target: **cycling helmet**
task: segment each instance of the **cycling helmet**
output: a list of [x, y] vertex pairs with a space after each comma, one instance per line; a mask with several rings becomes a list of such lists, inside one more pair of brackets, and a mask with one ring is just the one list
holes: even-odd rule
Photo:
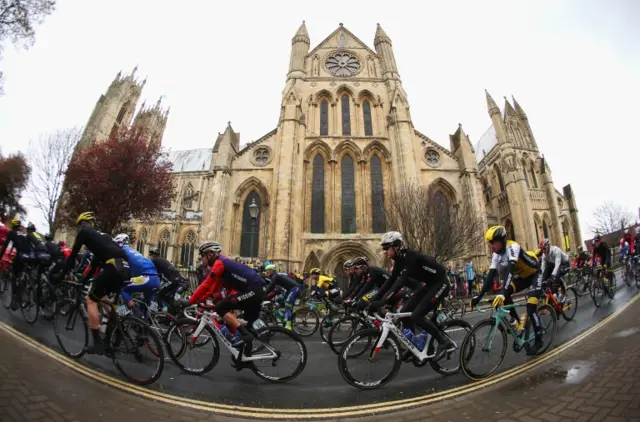
[[220, 244], [216, 241], [207, 241], [209, 242], [204, 242], [199, 248], [199, 253], [202, 254], [208, 252], [213, 252], [217, 254], [219, 254], [222, 250], [222, 248]]
[[584, 251], [583, 250], [583, 248], [581, 245], [577, 247], [577, 251], [580, 252]]
[[116, 235], [114, 239], [113, 239], [118, 246], [122, 248], [125, 245], [129, 244], [129, 242], [130, 240], [128, 235], [124, 233], [123, 233]]
[[487, 231], [485, 235], [485, 239], [489, 242], [497, 241], [502, 242], [504, 243], [506, 239], [506, 229], [502, 226], [493, 226]]
[[36, 229], [35, 225], [31, 222], [30, 222], [27, 227], [27, 230], [30, 231], [35, 232], [36, 230]]
[[45, 240], [48, 241], [53, 241], [53, 235], [51, 234], [46, 234], [45, 236]]
[[545, 238], [541, 240], [539, 245], [541, 250], [543, 250], [550, 247], [550, 240], [547, 238]]
[[402, 234], [396, 231], [391, 231], [382, 235], [380, 246], [384, 248], [385, 247], [393, 247], [402, 246], [404, 242], [402, 236]]
[[596, 241], [600, 241], [601, 240], [601, 236], [600, 234], [596, 234], [593, 239], [594, 244]]
[[265, 266], [264, 270], [266, 271], [275, 270], [273, 271], [277, 270], [276, 266], [274, 264], [270, 264], [266, 266]]
[[159, 248], [155, 247], [151, 247], [149, 250], [149, 255], [153, 255], [158, 256], [160, 255], [160, 251]]
[[318, 268], [314, 268], [310, 270], [310, 274], [313, 275], [318, 274], [318, 276], [321, 272], [322, 271]]
[[13, 218], [11, 221], [11, 226], [13, 227], [17, 227], [21, 226], [21, 221], [17, 218]]
[[343, 270], [346, 270], [353, 266], [352, 261], [353, 260], [348, 260], [344, 262], [343, 266]]
[[359, 266], [367, 266], [368, 264], [368, 260], [366, 257], [362, 256], [362, 257], [355, 258], [352, 263], [352, 264], [354, 267]]
[[93, 212], [83, 212], [78, 216], [77, 220], [77, 224], [79, 224], [82, 222], [95, 222], [95, 216]]

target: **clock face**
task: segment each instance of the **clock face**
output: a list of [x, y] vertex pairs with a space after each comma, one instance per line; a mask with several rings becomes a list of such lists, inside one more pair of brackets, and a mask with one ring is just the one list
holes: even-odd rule
[[325, 65], [328, 72], [335, 76], [351, 76], [357, 74], [361, 69], [361, 64], [356, 56], [347, 52], [336, 52], [328, 56]]

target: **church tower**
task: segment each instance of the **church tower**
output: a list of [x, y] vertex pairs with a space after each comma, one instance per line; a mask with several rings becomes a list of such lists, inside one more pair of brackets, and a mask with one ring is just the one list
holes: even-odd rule
[[132, 121], [137, 103], [139, 99], [146, 80], [141, 82], [135, 79], [136, 67], [129, 75], [123, 76], [120, 71], [110, 85], [105, 94], [101, 95], [95, 106], [79, 142], [78, 148], [82, 148], [88, 145], [95, 140], [103, 140], [107, 139], [121, 128], [125, 128], [129, 127]]
[[157, 146], [161, 146], [162, 140], [168, 117], [169, 108], [163, 111], [160, 98], [153, 107], [148, 107], [143, 103], [140, 110], [134, 119], [133, 126], [144, 130], [150, 144]]

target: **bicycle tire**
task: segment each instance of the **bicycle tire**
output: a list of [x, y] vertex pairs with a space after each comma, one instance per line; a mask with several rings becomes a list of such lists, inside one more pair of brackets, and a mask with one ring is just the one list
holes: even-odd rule
[[[54, 334], [58, 343], [64, 354], [74, 359], [80, 359], [85, 353], [89, 340], [88, 317], [85, 310], [81, 306], [77, 306], [74, 300], [68, 299], [64, 299], [57, 303], [53, 321], [53, 326]], [[72, 321], [74, 324], [81, 323], [84, 330], [84, 341], [79, 352], [75, 353], [70, 350], [69, 344], [65, 345], [65, 342], [62, 340], [64, 336], [62, 335], [63, 331]], [[64, 323], [64, 327], [60, 327], [60, 323]], [[60, 321], [58, 321], [57, 315], [61, 317]]]
[[636, 269], [635, 279], [636, 285], [636, 287], [640, 288], [640, 269]]
[[482, 345], [476, 338], [476, 332], [481, 328], [488, 326], [492, 327], [497, 324], [495, 318], [491, 318], [482, 321], [475, 325], [471, 331], [467, 335], [463, 341], [460, 350], [460, 369], [470, 380], [475, 381], [484, 379], [495, 373], [501, 366], [508, 349], [507, 341], [508, 335], [506, 330], [502, 324], [498, 324], [496, 332], [502, 336], [502, 349], [499, 361], [495, 367], [484, 373], [477, 372], [468, 367], [468, 363], [473, 355], [475, 355], [478, 351], [482, 352]]
[[14, 276], [7, 271], [9, 270], [5, 270], [6, 274], [3, 278], [4, 288], [2, 295], [2, 299], [3, 305], [6, 309], [10, 309], [13, 298], [13, 287], [11, 281], [11, 277]]
[[[469, 323], [463, 320], [459, 319], [453, 319], [440, 324], [439, 328], [445, 331], [450, 327], [459, 327], [464, 330], [468, 333], [471, 332], [472, 327]], [[448, 368], [444, 368], [440, 363], [442, 361], [431, 361], [431, 365], [432, 369], [442, 375], [450, 375], [457, 374], [460, 370], [460, 365], [459, 363], [461, 359], [459, 358], [457, 367], [452, 369]], [[429, 342], [427, 350], [430, 352], [435, 349], [435, 345], [436, 343], [435, 338], [431, 335]], [[461, 351], [460, 346], [456, 350]]]
[[[149, 385], [155, 382], [162, 374], [164, 366], [164, 355], [162, 342], [151, 326], [142, 320], [130, 314], [118, 321], [118, 326], [112, 331], [109, 346], [115, 350], [114, 343], [119, 330], [122, 335], [130, 331], [125, 329], [125, 324], [130, 328], [132, 324], [137, 324], [140, 329], [146, 330], [145, 334], [148, 338], [146, 342], [146, 349], [157, 351], [158, 365], [151, 377], [144, 379], [131, 376], [120, 363], [117, 357], [118, 353], [113, 353], [111, 357], [114, 364], [119, 371], [130, 381], [138, 385]], [[149, 342], [154, 343], [149, 347]], [[138, 348], [144, 346], [136, 346]]]
[[[308, 356], [306, 346], [301, 336], [293, 331], [281, 327], [267, 326], [257, 331], [258, 338], [266, 337], [271, 338], [274, 333], [279, 333], [292, 338], [297, 344], [301, 354], [301, 361], [291, 374], [281, 377], [275, 377], [262, 373], [254, 363], [251, 364], [250, 369], [261, 379], [274, 383], [283, 383], [294, 379], [300, 375], [306, 366], [308, 360]], [[264, 341], [265, 343], [269, 343], [269, 341]]]
[[[23, 318], [28, 324], [33, 325], [37, 321], [39, 314], [39, 303], [38, 305], [39, 297], [38, 291], [39, 289], [37, 283], [32, 280], [28, 280], [23, 279], [23, 289], [21, 290], [20, 301], [20, 308]], [[35, 307], [35, 315], [32, 317], [27, 315], [27, 310], [33, 310]], [[33, 296], [26, 300], [25, 299], [26, 294], [30, 295], [33, 294]]]
[[[328, 343], [328, 334], [335, 321], [340, 319], [344, 316], [344, 312], [336, 311], [330, 311], [330, 313], [322, 318], [319, 329], [321, 337], [323, 341]], [[327, 319], [331, 319], [332, 322], [331, 325], [327, 325], [326, 322]]]
[[[359, 316], [353, 315], [346, 315], [333, 324], [330, 329], [327, 335], [327, 343], [332, 351], [337, 355], [339, 354], [342, 347], [346, 341], [357, 332], [360, 326], [364, 326], [363, 321]], [[342, 341], [333, 341], [334, 334], [338, 328], [338, 327], [345, 323], [345, 326], [349, 326], [350, 333], [347, 340]]]
[[628, 287], [630, 287], [632, 284], [632, 280], [633, 274], [630, 268], [628, 266], [625, 271], [624, 278], [624, 280]]
[[[182, 370], [187, 373], [197, 375], [201, 375], [210, 371], [216, 366], [219, 360], [220, 350], [218, 340], [213, 330], [207, 324], [201, 333], [206, 332], [210, 339], [213, 343], [214, 351], [212, 358], [203, 368], [189, 368], [179, 361], [190, 347], [193, 350], [194, 346], [198, 348], [210, 343], [206, 341], [200, 345], [193, 345], [185, 344], [185, 348], [179, 356], [175, 355], [172, 347], [167, 348], [172, 361]], [[199, 321], [194, 321], [187, 318], [183, 318], [176, 321], [169, 330], [167, 334], [167, 342], [170, 343], [172, 335], [179, 335], [183, 342], [187, 342], [190, 336], [183, 334], [176, 334], [177, 330], [181, 327], [189, 327], [189, 329], [182, 328], [181, 333], [189, 333], [199, 326]]]
[[[543, 354], [550, 348], [553, 343], [554, 338], [557, 330], [557, 325], [558, 317], [556, 311], [551, 305], [543, 304], [537, 308], [538, 317], [542, 313], [547, 312], [551, 315], [553, 328], [549, 329], [545, 329], [545, 333], [544, 336], [549, 340], [548, 344], [540, 349], [536, 352], [535, 356], [539, 356]], [[529, 330], [532, 325], [529, 317], [527, 317], [527, 321], [525, 325], [525, 335], [528, 336]], [[528, 343], [524, 343], [524, 347], [528, 352]]]
[[[293, 330], [298, 334], [303, 337], [308, 337], [313, 335], [318, 331], [321, 318], [317, 310], [308, 307], [300, 308], [293, 312], [292, 317], [292, 326]], [[307, 323], [306, 317], [311, 316], [311, 324], [309, 329], [302, 332], [301, 331], [296, 322], [296, 316], [300, 316], [304, 315], [305, 327]]]
[[565, 304], [567, 301], [568, 296], [569, 298], [569, 292], [575, 296], [575, 304], [576, 305], [572, 306], [573, 311], [570, 315], [565, 311], [563, 306], [562, 316], [565, 320], [566, 321], [572, 321], [575, 316], [577, 312], [578, 306], [579, 296], [577, 291], [574, 287], [570, 287], [565, 289]]
[[[359, 382], [349, 371], [347, 364], [350, 349], [362, 336], [368, 336], [369, 344], [373, 343], [370, 340], [372, 337], [377, 339], [380, 334], [379, 330], [372, 328], [368, 328], [357, 332], [346, 341], [338, 356], [338, 367], [341, 375], [346, 382], [354, 387], [364, 390], [369, 390], [379, 388], [385, 385], [394, 379], [399, 371], [402, 363], [400, 347], [396, 339], [389, 336], [385, 339], [385, 345], [387, 342], [394, 352], [394, 365], [389, 373], [376, 382], [368, 383]], [[374, 346], [378, 342], [373, 342]]]
[[[39, 295], [40, 301], [39, 305], [42, 316], [45, 320], [49, 321], [53, 320], [55, 312], [56, 307], [55, 306], [56, 301], [55, 290], [53, 286], [50, 282], [46, 281], [42, 281], [40, 285], [39, 291], [40, 291]], [[51, 307], [49, 310], [49, 305]]]
[[596, 308], [600, 308], [604, 299], [605, 292], [602, 280], [597, 279], [592, 282], [590, 287], [590, 291], [593, 302]]

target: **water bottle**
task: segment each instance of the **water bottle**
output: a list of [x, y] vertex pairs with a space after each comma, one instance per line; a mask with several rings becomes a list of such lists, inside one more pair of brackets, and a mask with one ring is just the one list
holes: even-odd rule
[[442, 325], [446, 320], [447, 318], [444, 312], [438, 311], [436, 319], [438, 325]]
[[284, 317], [284, 315], [281, 310], [277, 309], [279, 310], [276, 310], [276, 314], [279, 319], [283, 319]]
[[102, 318], [99, 326], [99, 330], [103, 335], [106, 331], [107, 327], [108, 319], [106, 316], [102, 316]]
[[220, 330], [224, 336], [228, 341], [232, 342], [234, 337], [226, 325], [221, 325]]
[[418, 337], [414, 337], [413, 341], [417, 348], [421, 350], [423, 349], [426, 343], [428, 336], [427, 332], [423, 330]]
[[407, 328], [405, 328], [404, 330], [403, 328], [403, 333], [407, 339], [411, 342], [412, 342], [414, 337], [414, 333], [411, 329]]

